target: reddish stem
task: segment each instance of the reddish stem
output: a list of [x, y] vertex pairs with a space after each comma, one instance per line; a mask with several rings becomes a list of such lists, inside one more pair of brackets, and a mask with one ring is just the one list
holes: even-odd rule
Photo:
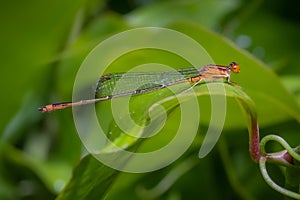
[[260, 149], [260, 143], [259, 130], [258, 123], [255, 117], [251, 115], [251, 129], [249, 135], [249, 147], [250, 155], [252, 159], [254, 162], [258, 162], [261, 156]]

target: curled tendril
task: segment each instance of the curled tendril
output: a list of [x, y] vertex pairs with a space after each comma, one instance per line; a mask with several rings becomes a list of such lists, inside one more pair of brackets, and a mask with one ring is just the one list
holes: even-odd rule
[[[282, 138], [278, 136], [274, 135], [268, 135], [262, 139], [260, 144], [261, 148], [261, 152], [262, 156], [260, 157], [259, 164], [262, 175], [267, 184], [272, 188], [282, 194], [292, 198], [299, 199], [300, 199], [300, 194], [286, 189], [278, 185], [272, 180], [267, 171], [266, 166], [266, 162], [269, 162], [282, 165], [286, 167], [299, 168], [300, 166], [295, 165], [295, 161], [300, 161], [300, 155], [296, 152], [300, 150], [298, 149], [300, 148], [294, 148], [294, 149]], [[271, 153], [267, 153], [265, 149], [266, 143], [270, 141], [275, 141], [279, 143], [285, 150], [284, 150], [280, 152]]]
[[[261, 151], [262, 156], [266, 158], [268, 162], [269, 161], [278, 164], [280, 164], [289, 167], [300, 167], [300, 166], [298, 166], [294, 165], [294, 161], [296, 160], [300, 161], [300, 156], [297, 152], [296, 149], [294, 149], [282, 138], [276, 135], [268, 135], [262, 139], [260, 143]], [[280, 152], [272, 153], [266, 153], [265, 147], [267, 142], [269, 142], [270, 141], [275, 141], [279, 143], [285, 150]]]

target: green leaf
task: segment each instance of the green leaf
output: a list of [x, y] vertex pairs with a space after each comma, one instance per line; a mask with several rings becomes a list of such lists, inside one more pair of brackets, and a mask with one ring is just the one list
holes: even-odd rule
[[[248, 50], [269, 64], [280, 74], [289, 74], [293, 75], [300, 74], [299, 67], [293, 67], [298, 65], [299, 45], [298, 47], [299, 40], [298, 33], [300, 29], [297, 23], [288, 20], [284, 17], [276, 15], [271, 12], [266, 12], [266, 10], [262, 8], [257, 8], [259, 9], [254, 10], [252, 15], [249, 15], [247, 19], [247, 23], [242, 23], [237, 27], [236, 34], [245, 36], [250, 38], [250, 46], [246, 49]], [[263, 30], [267, 23], [269, 27], [263, 31], [257, 31], [259, 30]], [[240, 9], [239, 12], [243, 13], [245, 10]], [[245, 7], [247, 11], [249, 7]], [[289, 6], [286, 3], [285, 6]]]
[[105, 196], [116, 177], [118, 171], [110, 168], [102, 164], [92, 156], [88, 155], [82, 159], [78, 165], [74, 170], [72, 178], [69, 183], [65, 188], [59, 195], [56, 200], [80, 199], [90, 199], [90, 200], [103, 198]]
[[[104, 165], [99, 163], [90, 154], [84, 158], [76, 169], [71, 180], [58, 199], [74, 199], [83, 198], [96, 199], [104, 196], [116, 177], [115, 175], [119, 172]], [[226, 96], [236, 99], [242, 102], [243, 108], [252, 116], [252, 120], [256, 120], [255, 110], [253, 103], [245, 93], [240, 89], [227, 84], [222, 84], [226, 91]], [[119, 147], [125, 148], [134, 145], [137, 141], [138, 134], [142, 134], [147, 129], [137, 130], [134, 126], [130, 133], [136, 132], [136, 137], [131, 137], [125, 134], [120, 134], [118, 138], [114, 140], [114, 144], [113, 146], [108, 146], [102, 150], [101, 154], [106, 154], [113, 157], [114, 152], [117, 152], [118, 150], [114, 145], [121, 146]], [[197, 96], [224, 95], [224, 93], [217, 89], [220, 83], [209, 83], [214, 87], [209, 90], [204, 85], [200, 85], [197, 89], [196, 94]], [[180, 104], [173, 95], [159, 102], [164, 105], [164, 107], [168, 113], [178, 114], [178, 110], [173, 110]], [[149, 150], [149, 143], [156, 147], [161, 145], [161, 140], [154, 137], [140, 142], [138, 151], [145, 151]], [[135, 112], [141, 112], [140, 110], [144, 111], [144, 115], [139, 115], [139, 121], [146, 121], [142, 119], [147, 118], [148, 110], [147, 106]], [[151, 114], [151, 120], [154, 121], [158, 119], [162, 114], [162, 112], [156, 112]], [[191, 99], [191, 95], [183, 95], [183, 102]], [[172, 121], [165, 124], [169, 129], [173, 126], [174, 122]], [[163, 136], [166, 140], [167, 129], [162, 129], [165, 131]], [[248, 125], [250, 133], [252, 130], [252, 125], [251, 123]], [[97, 187], [101, 185], [101, 189]], [[128, 162], [130, 162], [129, 158]]]
[[[172, 23], [176, 21], [186, 21], [195, 22], [208, 27], [214, 28], [220, 26], [220, 22], [222, 18], [236, 8], [238, 5], [235, 0], [219, 1], [215, 0], [205, 1], [198, 0], [192, 1], [184, 1], [179, 0], [175, 1], [167, 1], [157, 2], [148, 6], [136, 10], [132, 12], [128, 15], [127, 20], [131, 25], [136, 26], [164, 26], [168, 24]], [[176, 12], [171, 12], [172, 10], [176, 10]]]

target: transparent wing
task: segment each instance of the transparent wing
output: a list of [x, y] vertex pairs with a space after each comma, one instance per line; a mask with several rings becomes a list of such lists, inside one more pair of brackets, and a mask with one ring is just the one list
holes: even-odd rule
[[120, 95], [133, 94], [145, 92], [161, 88], [178, 83], [192, 77], [199, 75], [199, 71], [195, 68], [188, 68], [184, 69], [180, 69], [176, 71], [158, 72], [138, 72], [122, 73], [108, 74], [101, 76], [97, 84], [96, 91], [96, 97], [98, 98], [102, 97], [111, 96], [111, 97]]

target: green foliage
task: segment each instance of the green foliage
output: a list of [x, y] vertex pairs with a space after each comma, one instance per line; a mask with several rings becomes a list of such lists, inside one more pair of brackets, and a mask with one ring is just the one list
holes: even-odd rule
[[[274, 4], [270, 1], [243, 1], [239, 0], [213, 1], [122, 1], [123, 7], [116, 1], [79, 0], [77, 1], [55, 1], [3, 2], [0, 9], [1, 38], [1, 97], [0, 127], [2, 135], [0, 150], [0, 199], [89, 199], [98, 199], [106, 197], [110, 199], [193, 199], [197, 198], [214, 199], [282, 199], [281, 195], [273, 190], [263, 181], [257, 166], [251, 160], [248, 150], [247, 122], [243, 118], [249, 114], [242, 112], [236, 99], [244, 100], [253, 112], [252, 105], [242, 93], [246, 93], [254, 102], [262, 136], [271, 133], [280, 135], [293, 146], [299, 146], [300, 90], [298, 59], [299, 51], [299, 18], [279, 11], [290, 5], [299, 4], [295, 1]], [[44, 114], [36, 112], [38, 107], [47, 103], [71, 100], [73, 86], [76, 74], [85, 57], [98, 43], [115, 34], [129, 29], [144, 26], [157, 26], [169, 28], [184, 33], [202, 45], [209, 53], [216, 63], [226, 65], [232, 61], [238, 62], [241, 67], [241, 73], [232, 75], [232, 80], [241, 86], [243, 92], [225, 83], [227, 94], [227, 112], [225, 126], [220, 140], [211, 153], [201, 160], [197, 158], [211, 115], [209, 108], [210, 100], [204, 83], [195, 87], [201, 111], [199, 131], [195, 140], [191, 146], [177, 161], [166, 167], [157, 171], [141, 174], [121, 173], [102, 164], [85, 151], [76, 133], [71, 110], [66, 110]], [[139, 141], [122, 133], [115, 125], [110, 112], [109, 102], [102, 102], [97, 106], [98, 116], [106, 116], [101, 122], [116, 145], [129, 147], [130, 151], [150, 151], [165, 145], [174, 136], [180, 114], [176, 98], [163, 103], [169, 117], [166, 125], [158, 135], [148, 140]], [[161, 63], [176, 68], [191, 67], [187, 61], [167, 52], [151, 50], [140, 50], [122, 56], [112, 63], [107, 72], [124, 72], [137, 65], [152, 62]], [[156, 102], [171, 96], [169, 90], [162, 90], [132, 98], [130, 104], [135, 113], [132, 117], [139, 124], [149, 124], [148, 108]], [[275, 166], [270, 166], [271, 176], [279, 184], [284, 185], [284, 173]], [[277, 145], [269, 145], [270, 150], [281, 150]], [[298, 13], [293, 8], [289, 8], [292, 13]], [[113, 150], [109, 145], [105, 151]]]

